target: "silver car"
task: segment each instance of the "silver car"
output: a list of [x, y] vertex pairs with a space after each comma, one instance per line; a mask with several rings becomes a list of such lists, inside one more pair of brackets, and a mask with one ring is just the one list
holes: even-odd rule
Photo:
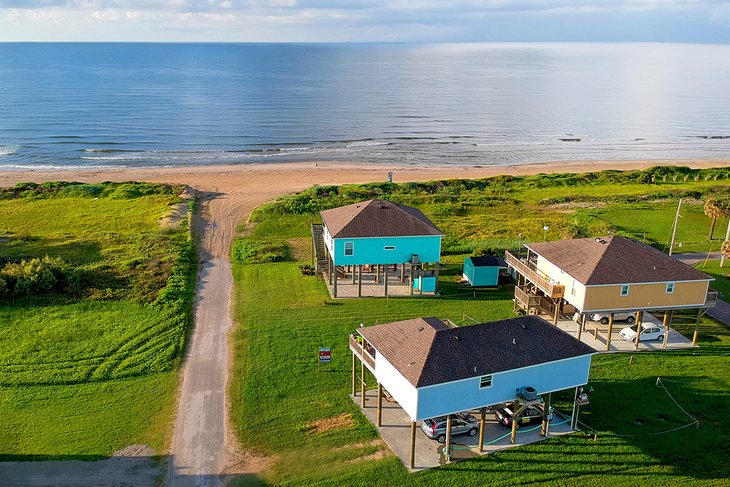
[[[477, 434], [479, 427], [477, 419], [472, 415], [461, 413], [452, 415], [451, 435], [468, 434], [473, 437]], [[428, 438], [434, 439], [440, 443], [444, 443], [446, 438], [446, 426], [447, 420], [446, 416], [439, 417], [425, 420], [421, 423], [421, 428]]]
[[[615, 312], [614, 315], [614, 321], [625, 321], [629, 324], [631, 324], [635, 321], [635, 317], [634, 313], [628, 312]], [[609, 323], [610, 313], [593, 313], [589, 315], [590, 321], [597, 321], [604, 325]]]

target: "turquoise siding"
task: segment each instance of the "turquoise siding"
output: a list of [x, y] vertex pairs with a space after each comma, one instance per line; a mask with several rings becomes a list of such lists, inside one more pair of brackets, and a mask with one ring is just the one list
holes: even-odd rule
[[437, 281], [435, 276], [433, 277], [415, 277], [414, 279], [413, 288], [420, 291], [425, 292], [436, 292], [436, 285]]
[[[417, 254], [421, 262], [436, 262], [440, 261], [441, 236], [418, 236], [414, 237], [343, 238], [334, 238], [334, 260], [336, 265], [385, 264], [398, 264], [410, 262], [413, 254]], [[344, 250], [346, 242], [354, 242], [354, 252], [352, 256], [346, 256]], [[387, 251], [386, 247], [396, 247]]]
[[422, 388], [418, 388], [418, 398], [417, 419], [420, 420], [514, 400], [516, 389], [525, 386], [535, 387], [539, 394], [566, 389], [587, 383], [590, 367], [591, 356], [582, 356], [556, 362], [552, 362], [531, 367], [493, 374], [491, 387], [480, 389], [480, 377]]
[[472, 286], [494, 286], [498, 285], [499, 273], [499, 267], [495, 266], [489, 266], [475, 267], [470, 258], [466, 258], [464, 264], [464, 274]]

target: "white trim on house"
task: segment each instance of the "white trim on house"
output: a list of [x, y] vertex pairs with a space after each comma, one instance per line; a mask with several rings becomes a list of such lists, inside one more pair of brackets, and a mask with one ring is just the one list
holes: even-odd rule
[[387, 236], [365, 237], [332, 237], [333, 240], [341, 240], [362, 239], [368, 239], [399, 238], [413, 238], [436, 237], [444, 237], [446, 234], [436, 234], [432, 235], [395, 235]]
[[440, 386], [444, 384], [449, 384], [467, 381], [472, 381], [477, 378], [481, 377], [485, 375], [490, 375], [494, 376], [502, 374], [509, 373], [516, 371], [539, 367], [549, 364], [558, 363], [588, 356], [591, 357], [599, 352], [597, 351], [590, 354], [571, 357], [535, 364], [503, 371], [477, 375], [467, 378], [425, 386], [417, 387], [417, 389], [421, 390]]
[[671, 306], [656, 306], [658, 305], [643, 307], [619, 308], [588, 309], [590, 310], [580, 310], [582, 314], [588, 313], [607, 312], [615, 312], [638, 311], [661, 311], [671, 309], [693, 309], [705, 307], [705, 303], [704, 302], [700, 304], [691, 304]]
[[663, 284], [670, 283], [701, 282], [710, 282], [716, 280], [713, 278], [707, 278], [709, 279], [686, 280], [671, 280], [663, 281], [643, 282], [639, 282], [608, 284], [597, 284], [585, 285], [586, 288], [599, 287], [617, 286], [624, 285], [631, 285], [629, 286], [638, 285]]

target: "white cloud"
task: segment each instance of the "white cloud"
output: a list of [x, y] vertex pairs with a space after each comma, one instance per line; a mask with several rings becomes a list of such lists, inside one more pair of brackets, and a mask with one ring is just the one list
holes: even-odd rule
[[[10, 28], [0, 29], [0, 40], [82, 40], [88, 38], [103, 40], [280, 40], [285, 41], [400, 40], [479, 40], [492, 31], [506, 30], [513, 22], [516, 34], [529, 23], [537, 35], [544, 24], [546, 32], [552, 22], [561, 21], [569, 27], [567, 20], [573, 17], [593, 21], [600, 29], [603, 16], [633, 22], [638, 19], [664, 18], [671, 15], [679, 25], [689, 16], [717, 26], [730, 26], [730, 1], [704, 0], [595, 0], [590, 2], [573, 0], [231, 0], [0, 0], [0, 25]], [[222, 23], [237, 26], [229, 31], [216, 30]], [[84, 26], [108, 23], [108, 31]], [[45, 22], [55, 27], [44, 31], [41, 26]], [[730, 28], [725, 36], [730, 41]]]

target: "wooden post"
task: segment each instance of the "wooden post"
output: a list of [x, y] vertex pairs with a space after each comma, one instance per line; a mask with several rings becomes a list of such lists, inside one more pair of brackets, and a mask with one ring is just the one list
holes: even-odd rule
[[610, 348], [612, 336], [612, 332], [614, 320], [614, 314], [613, 312], [609, 314], [608, 333], [606, 347], [606, 351], [610, 351]]
[[438, 292], [439, 286], [439, 282], [438, 284], [439, 277], [440, 263], [436, 261], [435, 266], [435, 274], [434, 272], [435, 278], [435, 289], [434, 293], [437, 294]]
[[665, 333], [663, 343], [663, 349], [666, 349], [668, 343], [668, 339], [670, 327], [669, 328], [670, 316], [670, 312], [669, 310], [665, 310], [663, 318], [663, 324], [665, 328]]
[[413, 270], [413, 264], [409, 264], [409, 295], [413, 296], [413, 285], [414, 281]]
[[352, 393], [353, 397], [356, 397], [356, 356], [353, 350], [352, 355]]
[[376, 277], [375, 281], [376, 283], [380, 283], [380, 264], [377, 264], [376, 267]]
[[409, 468], [414, 470], [415, 462], [414, 464], [415, 456], [415, 451], [416, 429], [416, 421], [411, 421], [411, 428], [410, 449]]
[[351, 270], [352, 272], [352, 283], [353, 285], [356, 284], [356, 277], [355, 266], [353, 265]]
[[581, 321], [579, 324], [578, 332], [577, 337], [578, 340], [581, 340], [582, 331], [585, 325], [587, 318], [586, 314], [583, 314], [581, 317]]
[[698, 313], [697, 316], [695, 329], [693, 334], [692, 345], [694, 348], [697, 344], [698, 338], [698, 331], [702, 313], [702, 309], [698, 309]]
[[480, 408], [480, 419], [479, 442], [479, 452], [484, 452], [484, 438], [485, 428], [486, 412], [486, 408]]
[[635, 340], [635, 351], [637, 351], [639, 347], [640, 339], [641, 341], [640, 334], [641, 336], [642, 327], [643, 311], [637, 311], [635, 317], [635, 322], [637, 326], [637, 330]]
[[576, 387], [575, 390], [573, 410], [571, 420], [571, 430], [576, 430], [577, 428], [578, 421], [579, 407], [578, 400], [580, 387]]
[[447, 417], [446, 431], [445, 450], [445, 458], [448, 463], [452, 459], [450, 458], [451, 454], [451, 437], [452, 417], [450, 413]]
[[377, 391], [378, 396], [377, 401], [377, 427], [381, 427], [382, 425], [382, 386], [379, 382], [378, 384]]
[[358, 265], [358, 297], [362, 297], [362, 265]]
[[328, 259], [327, 266], [328, 264], [328, 280], [330, 285], [332, 285], [332, 260], [330, 256]]
[[405, 263], [402, 263], [401, 265], [400, 282], [403, 283], [405, 282]]
[[334, 266], [334, 272], [333, 291], [333, 298], [337, 298], [337, 289], [338, 275], [338, 271], [337, 266]]
[[384, 268], [384, 294], [387, 298], [388, 294], [388, 265], [385, 265]]
[[555, 301], [554, 300], [555, 305], [555, 309], [553, 323], [556, 327], [557, 326], [559, 317], [560, 303], [560, 298], [557, 299], [559, 300]]
[[365, 372], [364, 357], [361, 361], [361, 378], [360, 376], [361, 384], [361, 405], [363, 409], [366, 407], [366, 389]]
[[544, 408], [542, 426], [540, 436], [546, 436], [548, 432], [549, 417], [549, 411], [551, 404], [551, 393], [547, 393], [547, 400], [542, 407]]
[[515, 400], [513, 404], [513, 419], [512, 423], [510, 440], [511, 444], [514, 444], [516, 440], [517, 428], [519, 420], [518, 417], [518, 412], [520, 408], [520, 404], [518, 400]]

